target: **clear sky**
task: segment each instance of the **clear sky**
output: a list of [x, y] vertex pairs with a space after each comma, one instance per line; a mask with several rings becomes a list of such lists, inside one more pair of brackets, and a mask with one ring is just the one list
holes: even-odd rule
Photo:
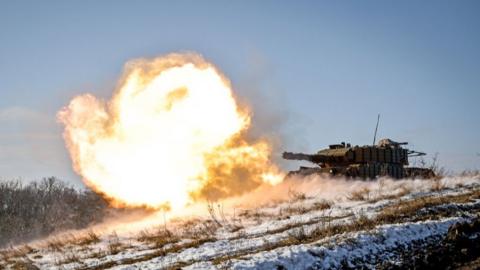
[[255, 124], [260, 131], [281, 136], [284, 140], [277, 152], [284, 150], [312, 152], [329, 144], [344, 141], [360, 144], [371, 144], [377, 113], [382, 113], [378, 136], [412, 143], [417, 150], [439, 154], [440, 163], [453, 170], [480, 168], [480, 1], [174, 1], [4, 1], [0, 3], [0, 177], [7, 180], [17, 176], [27, 180], [54, 175], [78, 184], [80, 180], [72, 171], [70, 162], [61, 137], [61, 128], [55, 121], [55, 113], [74, 96], [86, 92], [105, 98], [109, 97], [125, 62], [137, 57], [153, 57], [172, 52], [196, 51], [214, 63], [231, 79], [237, 94], [251, 103], [255, 110]]

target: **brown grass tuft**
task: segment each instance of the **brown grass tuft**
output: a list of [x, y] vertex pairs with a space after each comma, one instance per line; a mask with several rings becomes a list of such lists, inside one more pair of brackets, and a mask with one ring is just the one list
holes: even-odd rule
[[314, 203], [312, 209], [310, 210], [317, 210], [317, 211], [329, 209], [332, 207], [333, 203], [330, 201], [325, 200], [321, 200]]
[[365, 201], [370, 199], [370, 189], [366, 187], [361, 189], [353, 191], [347, 198], [350, 200], [355, 201]]
[[289, 189], [288, 194], [289, 197], [291, 202], [294, 202], [303, 200], [307, 199], [307, 195], [306, 197], [305, 193], [299, 192], [292, 189]]
[[87, 236], [82, 237], [78, 240], [78, 244], [81, 245], [88, 245], [100, 242], [100, 239], [98, 235], [93, 231], [89, 231], [86, 235]]
[[146, 230], [141, 231], [138, 240], [142, 242], [148, 242], [153, 244], [155, 248], [160, 248], [168, 244], [177, 242], [179, 241], [179, 237], [175, 235], [171, 231], [163, 229], [158, 229], [157, 231], [153, 232], [153, 233]]
[[9, 269], [16, 270], [39, 270], [39, 268], [32, 264], [33, 263], [27, 260], [28, 261], [17, 261], [11, 265], [11, 268]]
[[121, 250], [122, 245], [118, 236], [115, 231], [110, 235], [108, 243], [108, 250], [110, 255], [114, 255], [119, 253]]

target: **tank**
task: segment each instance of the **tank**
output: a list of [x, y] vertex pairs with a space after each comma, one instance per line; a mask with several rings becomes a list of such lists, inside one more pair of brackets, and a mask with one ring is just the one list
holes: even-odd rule
[[395, 179], [408, 178], [432, 178], [436, 176], [430, 168], [409, 167], [409, 157], [422, 156], [426, 153], [410, 150], [403, 147], [409, 143], [403, 142], [396, 142], [389, 139], [382, 139], [376, 145], [354, 146], [345, 143], [329, 145], [329, 148], [320, 150], [315, 154], [311, 154], [284, 152], [282, 158], [290, 160], [304, 160], [318, 165], [314, 167], [300, 167], [299, 170], [289, 172], [289, 176], [295, 175], [328, 174], [334, 176], [342, 176], [350, 178], [374, 179], [378, 177], [387, 176]]

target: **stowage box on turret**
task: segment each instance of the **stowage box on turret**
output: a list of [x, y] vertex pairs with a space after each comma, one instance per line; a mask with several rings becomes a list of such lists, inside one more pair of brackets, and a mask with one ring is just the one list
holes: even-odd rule
[[407, 167], [409, 163], [407, 158], [417, 156], [422, 156], [426, 153], [409, 150], [401, 146], [408, 144], [393, 141], [389, 139], [381, 139], [377, 145], [365, 146], [352, 146], [345, 143], [330, 145], [328, 149], [323, 149], [314, 154], [293, 153], [287, 152], [283, 152], [283, 158], [291, 160], [304, 160], [309, 161], [318, 165], [317, 167], [300, 167], [299, 171], [291, 171], [289, 175], [301, 174], [299, 175], [322, 174], [339, 175], [341, 176], [359, 178], [375, 178], [381, 176], [387, 176], [398, 179], [403, 178], [431, 178], [435, 176], [432, 170], [427, 168]]

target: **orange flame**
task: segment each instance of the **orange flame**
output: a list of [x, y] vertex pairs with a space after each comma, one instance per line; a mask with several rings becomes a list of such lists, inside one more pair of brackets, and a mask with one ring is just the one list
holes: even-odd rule
[[127, 63], [123, 77], [111, 100], [106, 102], [87, 94], [76, 97], [58, 113], [58, 120], [65, 125], [64, 138], [72, 159], [74, 170], [83, 178], [86, 185], [110, 199], [115, 206], [137, 206], [181, 208], [190, 202], [201, 199], [214, 199], [240, 194], [253, 189], [263, 183], [277, 183], [281, 181], [281, 173], [270, 161], [271, 150], [267, 141], [248, 142], [243, 138], [250, 125], [250, 117], [245, 108], [240, 108], [233, 96], [230, 83], [215, 67], [196, 54], [172, 54], [152, 60], [135, 60]]

